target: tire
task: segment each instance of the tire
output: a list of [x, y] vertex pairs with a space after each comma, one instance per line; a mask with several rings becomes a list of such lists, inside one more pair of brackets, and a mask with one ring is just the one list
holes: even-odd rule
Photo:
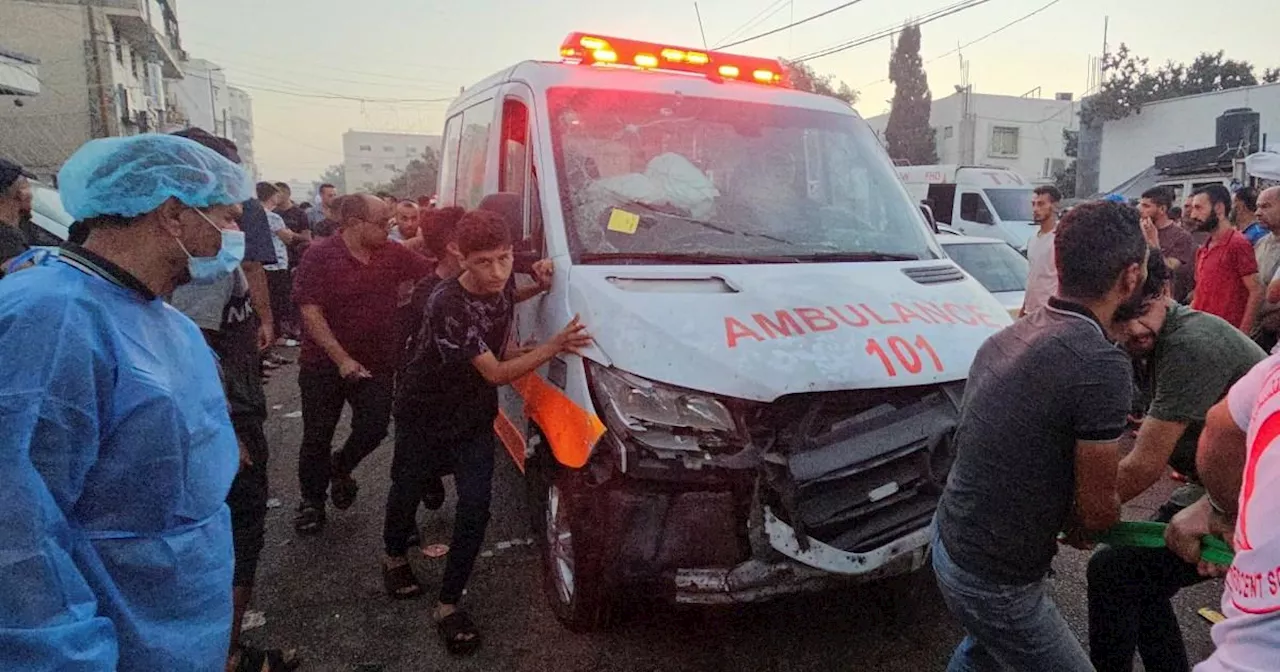
[[584, 633], [606, 629], [613, 621], [616, 603], [615, 582], [608, 559], [611, 555], [608, 507], [605, 487], [589, 485], [584, 470], [569, 469], [558, 464], [547, 450], [538, 450], [526, 464], [526, 491], [532, 526], [541, 562], [544, 592], [557, 619], [570, 631]]

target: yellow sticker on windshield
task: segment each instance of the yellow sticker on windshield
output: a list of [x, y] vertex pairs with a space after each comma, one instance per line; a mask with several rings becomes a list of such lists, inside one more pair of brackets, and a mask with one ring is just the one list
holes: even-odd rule
[[630, 235], [636, 233], [640, 220], [639, 215], [618, 209], [613, 209], [607, 225], [608, 230]]

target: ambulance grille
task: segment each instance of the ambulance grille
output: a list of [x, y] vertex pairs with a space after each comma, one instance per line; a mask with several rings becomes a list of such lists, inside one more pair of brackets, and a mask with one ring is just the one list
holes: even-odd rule
[[915, 282], [924, 285], [934, 285], [960, 281], [964, 279], [964, 273], [954, 265], [945, 265], [943, 266], [917, 267], [903, 269], [902, 272]]

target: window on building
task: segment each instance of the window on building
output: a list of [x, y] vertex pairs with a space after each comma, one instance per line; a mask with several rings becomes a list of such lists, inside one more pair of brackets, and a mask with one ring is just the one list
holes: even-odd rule
[[394, 153], [395, 149], [393, 146], [383, 146], [383, 151], [387, 153]]
[[133, 77], [136, 79], [141, 77], [140, 73], [139, 60], [138, 55], [136, 51], [131, 51], [130, 56], [130, 66]]
[[954, 126], [944, 126], [942, 135], [943, 139], [951, 139], [954, 135]]
[[994, 126], [992, 130], [989, 155], [999, 157], [1016, 157], [1019, 153], [1019, 128], [1015, 127]]
[[405, 153], [406, 156], [414, 157], [418, 157], [422, 154], [422, 150], [418, 148], [414, 147], [407, 147]]
[[1064, 171], [1066, 167], [1066, 160], [1057, 158], [1045, 158], [1041, 178], [1050, 179], [1055, 177], [1060, 173]]
[[367, 163], [365, 163], [361, 165], [362, 170], [366, 172], [372, 172], [373, 168], [373, 164]]
[[400, 170], [394, 162], [389, 164], [385, 164], [384, 167], [386, 170], [393, 171], [398, 171]]
[[458, 160], [457, 187], [455, 197], [455, 204], [465, 208], [477, 207], [485, 194], [486, 157], [495, 105], [492, 99], [468, 108], [463, 114]]
[[116, 61], [122, 66], [124, 65], [124, 43], [118, 31], [113, 29], [113, 41]]
[[359, 151], [364, 152], [368, 152], [372, 149], [370, 145], [360, 145], [359, 147]]

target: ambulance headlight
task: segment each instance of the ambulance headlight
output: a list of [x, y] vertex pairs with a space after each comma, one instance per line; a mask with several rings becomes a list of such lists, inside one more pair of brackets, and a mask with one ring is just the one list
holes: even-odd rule
[[721, 449], [736, 448], [737, 424], [729, 408], [714, 396], [649, 380], [588, 361], [589, 378], [596, 403], [601, 408], [607, 428], [616, 434], [627, 436], [655, 450], [716, 452]]

